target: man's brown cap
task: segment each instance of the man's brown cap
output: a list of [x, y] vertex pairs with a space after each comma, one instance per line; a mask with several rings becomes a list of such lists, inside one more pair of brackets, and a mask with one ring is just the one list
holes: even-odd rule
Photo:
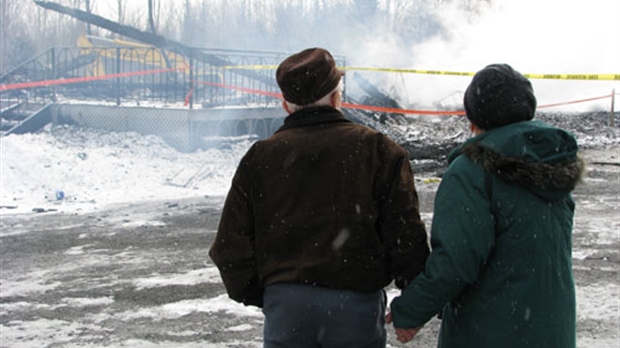
[[344, 72], [337, 69], [335, 62], [331, 54], [327, 50], [320, 48], [310, 48], [290, 56], [283, 61], [279, 66], [276, 72], [276, 79], [285, 100], [291, 103], [301, 106], [312, 104], [326, 95], [337, 87]]

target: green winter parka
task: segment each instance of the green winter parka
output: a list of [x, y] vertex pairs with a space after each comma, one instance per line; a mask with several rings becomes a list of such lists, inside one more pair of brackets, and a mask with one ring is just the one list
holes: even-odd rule
[[432, 251], [423, 272], [391, 304], [394, 326], [402, 328], [420, 327], [441, 311], [442, 322], [438, 347], [443, 348], [512, 348], [575, 348], [575, 290], [572, 272], [572, 230], [575, 205], [570, 193], [581, 179], [585, 165], [578, 155], [578, 146], [573, 136], [564, 130], [551, 127], [539, 121], [525, 121], [490, 130], [470, 139], [452, 152], [449, 158], [450, 163], [436, 194], [431, 234]]

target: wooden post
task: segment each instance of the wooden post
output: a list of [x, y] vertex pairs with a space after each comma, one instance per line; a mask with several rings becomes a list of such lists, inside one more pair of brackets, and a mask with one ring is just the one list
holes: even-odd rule
[[611, 102], [610, 121], [609, 123], [611, 127], [613, 127], [615, 122], [614, 121], [614, 111], [615, 105], [614, 107], [615, 101], [615, 89], [612, 89]]

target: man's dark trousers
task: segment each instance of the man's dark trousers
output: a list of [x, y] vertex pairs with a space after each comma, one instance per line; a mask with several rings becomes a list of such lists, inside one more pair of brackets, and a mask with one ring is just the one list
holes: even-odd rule
[[384, 291], [380, 290], [370, 294], [298, 284], [285, 283], [270, 285], [265, 290], [263, 311], [265, 315], [264, 334], [264, 348], [386, 348], [385, 312], [386, 300]]

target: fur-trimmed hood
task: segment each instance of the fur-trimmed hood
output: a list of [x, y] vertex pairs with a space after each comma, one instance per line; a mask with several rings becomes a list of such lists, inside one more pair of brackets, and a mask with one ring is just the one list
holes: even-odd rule
[[526, 187], [540, 196], [551, 201], [559, 199], [570, 193], [581, 180], [585, 169], [585, 164], [583, 160], [578, 154], [578, 146], [573, 136], [565, 130], [549, 126], [540, 121], [527, 121], [513, 124], [489, 131], [470, 139], [461, 146], [453, 151], [449, 158], [450, 162], [462, 154], [467, 155], [470, 159], [484, 167], [487, 172], [493, 173], [505, 181]]

